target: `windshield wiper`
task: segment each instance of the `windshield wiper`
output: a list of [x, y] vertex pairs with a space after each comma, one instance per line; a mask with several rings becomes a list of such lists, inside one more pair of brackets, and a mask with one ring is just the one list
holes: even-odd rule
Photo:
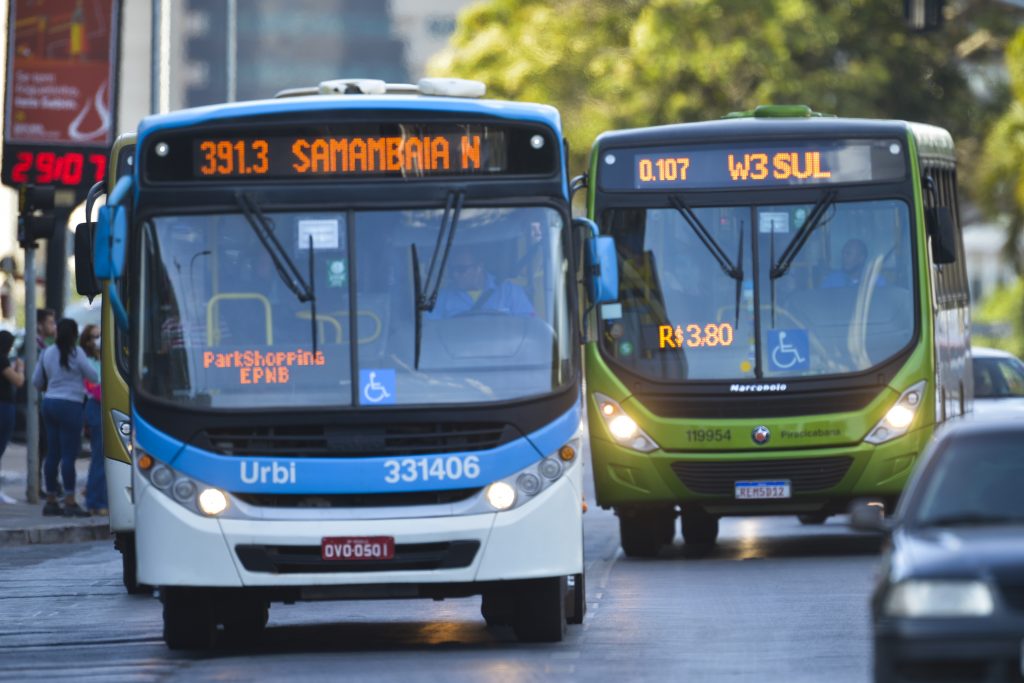
[[743, 227], [741, 222], [738, 252], [738, 263], [734, 264], [721, 246], [703, 224], [681, 196], [675, 195], [669, 195], [668, 200], [691, 228], [725, 273], [736, 281], [735, 300], [735, 317], [734, 328], [738, 329], [738, 325], [743, 277], [742, 263], [743, 259]]
[[994, 515], [983, 513], [970, 512], [956, 515], [941, 516], [934, 519], [923, 522], [923, 526], [963, 526], [995, 524], [1024, 523], [1024, 519], [1016, 517], [1010, 517], [1002, 515]]
[[465, 196], [463, 192], [451, 191], [448, 195], [437, 238], [424, 281], [420, 281], [419, 261], [415, 243], [411, 244], [412, 274], [414, 285], [415, 308], [414, 353], [414, 368], [418, 369], [421, 347], [423, 311], [432, 312], [436, 305], [443, 276], [454, 238]]
[[443, 276], [455, 234], [465, 195], [463, 192], [451, 191], [448, 195], [437, 238], [420, 295], [417, 302], [417, 310], [432, 312], [436, 304]]
[[299, 301], [304, 303], [312, 300], [314, 296], [312, 288], [305, 280], [283, 246], [277, 238], [273, 229], [265, 215], [256, 202], [250, 195], [239, 192], [236, 196], [236, 200], [249, 224], [270, 257], [280, 277], [287, 287], [295, 294]]
[[835, 201], [837, 194], [834, 190], [825, 193], [812, 209], [780, 257], [777, 263], [773, 262], [770, 272], [770, 278], [774, 280], [784, 276], [811, 234], [819, 224], [826, 211]]
[[[724, 250], [681, 197], [677, 195], [669, 195], [668, 200], [681, 215], [715, 259], [725, 273], [730, 277], [738, 281], [743, 281], [743, 272], [741, 266], [734, 265]], [[740, 239], [740, 247], [742, 250], [742, 233]]]

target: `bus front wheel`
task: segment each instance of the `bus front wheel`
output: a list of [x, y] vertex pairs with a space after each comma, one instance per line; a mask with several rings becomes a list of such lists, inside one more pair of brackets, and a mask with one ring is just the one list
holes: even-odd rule
[[134, 534], [128, 533], [118, 533], [115, 537], [115, 548], [120, 551], [122, 559], [122, 580], [128, 594], [136, 595], [150, 595], [152, 591], [152, 586], [138, 582], [137, 575], [137, 559]]
[[681, 519], [681, 525], [684, 542], [691, 550], [702, 551], [710, 550], [716, 543], [719, 531], [719, 518], [700, 508], [688, 508], [683, 511]]
[[205, 590], [176, 587], [161, 588], [161, 599], [163, 603], [163, 636], [168, 647], [173, 650], [199, 650], [208, 649], [214, 646], [216, 637], [216, 623], [214, 602]]
[[558, 642], [563, 639], [566, 628], [566, 609], [567, 577], [551, 577], [519, 581], [515, 593], [515, 602], [512, 626], [516, 637], [522, 642]]
[[621, 545], [626, 557], [653, 557], [658, 554], [662, 546], [671, 544], [674, 539], [676, 514], [675, 507], [663, 508], [615, 508], [619, 519]]

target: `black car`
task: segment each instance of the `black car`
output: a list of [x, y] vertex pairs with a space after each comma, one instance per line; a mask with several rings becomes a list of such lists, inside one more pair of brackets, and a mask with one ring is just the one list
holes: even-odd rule
[[875, 681], [1024, 681], [1022, 658], [1024, 643], [1024, 422], [1010, 413], [994, 413], [981, 417], [969, 417], [939, 430], [923, 456], [891, 520], [882, 520], [881, 507], [864, 503], [854, 507], [852, 521], [854, 528], [879, 530], [888, 534], [878, 583], [872, 599]]

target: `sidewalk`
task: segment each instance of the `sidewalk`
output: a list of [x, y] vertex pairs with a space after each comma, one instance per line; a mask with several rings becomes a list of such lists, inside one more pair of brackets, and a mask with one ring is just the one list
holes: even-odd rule
[[[27, 450], [24, 444], [11, 443], [0, 460], [0, 490], [19, 501], [14, 504], [0, 504], [0, 547], [4, 546], [49, 543], [65, 543], [106, 539], [110, 537], [108, 517], [68, 518], [41, 515], [43, 502], [32, 504], [26, 502], [27, 468]], [[87, 479], [89, 459], [79, 458], [76, 462], [76, 496], [80, 505], [85, 503], [83, 492]]]

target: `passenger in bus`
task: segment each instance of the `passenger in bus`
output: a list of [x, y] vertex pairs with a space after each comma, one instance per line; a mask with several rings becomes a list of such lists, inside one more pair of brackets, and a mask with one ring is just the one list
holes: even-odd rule
[[478, 253], [468, 246], [453, 250], [447, 267], [446, 286], [440, 290], [436, 306], [427, 316], [434, 319], [448, 318], [477, 313], [531, 316], [535, 313], [533, 307], [522, 286], [508, 281], [498, 282], [497, 278], [486, 270]]
[[[825, 289], [830, 288], [853, 287], [859, 286], [867, 265], [867, 248], [864, 242], [858, 238], [851, 238], [844, 244], [841, 254], [841, 268], [829, 272], [821, 281], [820, 288]], [[886, 286], [885, 276], [880, 275], [876, 279], [875, 286]]]

